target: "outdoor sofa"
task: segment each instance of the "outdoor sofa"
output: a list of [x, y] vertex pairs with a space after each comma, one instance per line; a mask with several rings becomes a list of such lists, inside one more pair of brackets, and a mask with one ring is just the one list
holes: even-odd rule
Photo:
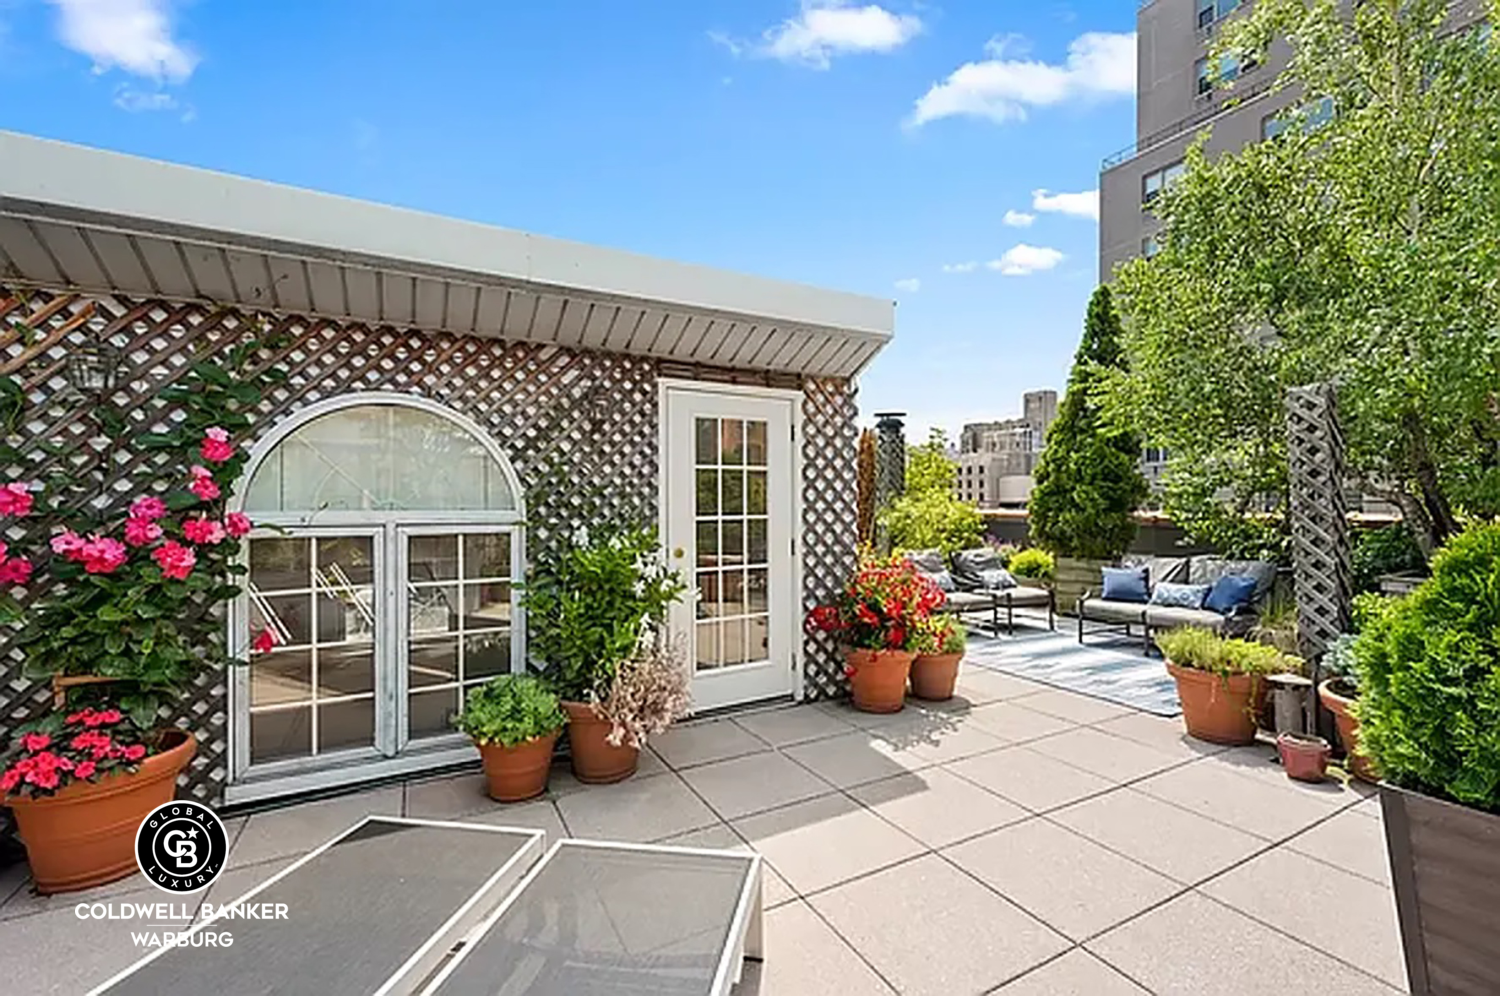
[[939, 550], [912, 551], [905, 555], [916, 570], [939, 586], [946, 595], [944, 610], [962, 617], [968, 614], [989, 612], [988, 623], [975, 624], [997, 636], [1001, 628], [1000, 613], [1004, 609], [1006, 633], [1014, 633], [1016, 607], [1046, 608], [1048, 629], [1055, 628], [1055, 599], [1051, 589], [1022, 585], [1005, 570], [997, 554], [989, 548], [978, 548], [954, 553], [951, 568]]
[[[1277, 578], [1276, 565], [1263, 561], [1234, 560], [1213, 556], [1185, 557], [1126, 557], [1119, 566], [1145, 571], [1145, 592], [1133, 591], [1133, 597], [1104, 597], [1104, 589], [1086, 591], [1077, 603], [1078, 639], [1082, 644], [1086, 633], [1123, 632], [1128, 637], [1137, 628], [1147, 654], [1153, 649], [1152, 632], [1184, 626], [1199, 626], [1226, 636], [1243, 636], [1253, 628]], [[1208, 594], [1214, 594], [1214, 585], [1223, 578], [1243, 578], [1244, 596], [1222, 610], [1210, 604], [1193, 604], [1192, 596], [1207, 588]]]

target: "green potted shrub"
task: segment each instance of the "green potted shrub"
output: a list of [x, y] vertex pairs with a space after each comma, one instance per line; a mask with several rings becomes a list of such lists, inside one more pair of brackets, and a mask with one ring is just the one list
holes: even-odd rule
[[1030, 547], [1015, 552], [1010, 557], [1006, 568], [1017, 578], [1026, 578], [1044, 582], [1053, 581], [1055, 574], [1055, 559], [1051, 553], [1038, 547]]
[[1359, 721], [1360, 743], [1384, 776], [1380, 793], [1409, 980], [1414, 993], [1500, 993], [1500, 951], [1490, 913], [1500, 908], [1500, 883], [1495, 856], [1500, 853], [1500, 523], [1471, 525], [1434, 555], [1430, 579], [1365, 623], [1354, 645], [1360, 695], [1352, 708]]
[[607, 697], [620, 664], [634, 655], [644, 635], [654, 635], [663, 628], [669, 608], [687, 591], [680, 575], [665, 564], [654, 529], [627, 526], [580, 529], [570, 545], [541, 558], [528, 577], [523, 599], [527, 610], [529, 650], [560, 697], [569, 721], [568, 737], [574, 775], [586, 783], [609, 783], [629, 777], [636, 769], [640, 750], [626, 742], [609, 742], [612, 724], [600, 715], [596, 703]]
[[511, 802], [533, 798], [546, 790], [554, 747], [567, 720], [557, 696], [537, 677], [522, 675], [500, 675], [471, 690], [453, 725], [473, 739], [480, 754], [490, 796], [498, 801]]
[[1099, 286], [1090, 302], [1083, 334], [1056, 419], [1050, 428], [1034, 476], [1035, 483], [1028, 504], [1030, 540], [1056, 556], [1054, 588], [1061, 611], [1074, 612], [1079, 597], [1101, 578], [1100, 568], [1118, 559], [1129, 547], [1138, 529], [1134, 515], [1150, 491], [1138, 468], [1142, 443], [1136, 434], [1106, 419], [1097, 396], [1109, 371], [1124, 365], [1120, 324], [1107, 286]]
[[966, 630], [952, 615], [935, 614], [918, 621], [910, 647], [916, 654], [911, 666], [910, 677], [911, 692], [914, 697], [926, 700], [940, 701], [952, 698], [962, 658], [966, 650]]
[[1226, 638], [1200, 627], [1182, 627], [1157, 634], [1156, 641], [1166, 659], [1166, 668], [1175, 680], [1187, 733], [1197, 738], [1216, 743], [1238, 745], [1255, 741], [1258, 718], [1264, 710], [1268, 688], [1265, 676], [1281, 673], [1301, 673], [1304, 662], [1269, 645], [1237, 638]]

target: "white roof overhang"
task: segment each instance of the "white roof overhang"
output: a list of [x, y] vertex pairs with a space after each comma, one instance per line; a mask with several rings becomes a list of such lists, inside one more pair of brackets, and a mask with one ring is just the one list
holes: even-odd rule
[[893, 337], [894, 302], [669, 261], [198, 169], [0, 131], [0, 282], [183, 300], [653, 356], [688, 363], [819, 376], [854, 376]]

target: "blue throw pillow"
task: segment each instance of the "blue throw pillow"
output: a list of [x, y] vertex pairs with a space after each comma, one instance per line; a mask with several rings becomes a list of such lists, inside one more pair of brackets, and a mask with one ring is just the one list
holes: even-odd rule
[[1106, 600], [1139, 603], [1147, 603], [1149, 598], [1147, 579], [1147, 569], [1143, 567], [1114, 568], [1105, 566], [1102, 570], [1103, 577], [1102, 598]]
[[1166, 582], [1159, 582], [1151, 593], [1150, 604], [1167, 607], [1177, 607], [1197, 610], [1202, 609], [1210, 591], [1210, 586], [1206, 584], [1193, 584]]
[[1256, 579], [1248, 575], [1225, 575], [1215, 580], [1204, 604], [1205, 608], [1226, 615], [1239, 607], [1250, 604], [1256, 589]]

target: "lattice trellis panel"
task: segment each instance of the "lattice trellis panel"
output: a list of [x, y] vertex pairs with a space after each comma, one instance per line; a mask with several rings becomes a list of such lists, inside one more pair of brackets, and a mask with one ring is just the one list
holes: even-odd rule
[[[657, 363], [648, 359], [389, 327], [282, 316], [271, 327], [289, 343], [264, 359], [288, 372], [288, 381], [269, 390], [254, 418], [257, 435], [312, 401], [353, 392], [381, 390], [425, 396], [466, 415], [487, 429], [510, 457], [526, 491], [528, 548], [533, 556], [566, 541], [578, 523], [606, 518], [656, 520], [658, 463]], [[200, 305], [31, 291], [24, 294], [0, 286], [0, 370], [22, 383], [29, 402], [14, 443], [22, 458], [3, 470], [6, 479], [36, 479], [56, 459], [113, 466], [112, 485], [100, 505], [120, 511], [133, 495], [153, 488], [170, 457], [133, 448], [110, 454], [87, 400], [74, 393], [65, 375], [65, 357], [83, 341], [109, 340], [123, 356], [115, 399], [136, 435], [163, 427], [177, 415], [155, 395], [197, 360], [234, 346], [259, 330], [243, 313]], [[808, 607], [829, 595], [852, 568], [855, 550], [855, 407], [852, 386], [844, 380], [808, 380], [803, 408], [804, 598]], [[199, 733], [199, 753], [183, 782], [190, 795], [214, 803], [228, 778], [228, 699], [224, 674], [207, 675], [171, 719]], [[47, 707], [48, 689], [22, 677], [19, 653], [7, 640], [0, 642], [0, 738]], [[806, 647], [806, 693], [812, 699], [842, 694], [847, 688], [832, 644], [809, 638]], [[44, 543], [54, 524], [33, 518], [7, 524], [6, 540], [18, 551]], [[18, 593], [23, 603], [41, 589]]]
[[1336, 636], [1348, 630], [1351, 608], [1351, 553], [1345, 498], [1344, 443], [1337, 416], [1336, 395], [1331, 384], [1318, 384], [1291, 389], [1286, 396], [1290, 487], [1290, 510], [1300, 651], [1310, 660], [1319, 657]]
[[[288, 380], [268, 393], [254, 419], [260, 432], [309, 402], [350, 392], [380, 390], [425, 396], [465, 414], [486, 428], [511, 457], [528, 496], [528, 542], [533, 553], [565, 540], [580, 521], [641, 516], [654, 522], [657, 491], [657, 405], [655, 364], [649, 359], [572, 352], [562, 348], [291, 317], [277, 319], [274, 330], [290, 337], [290, 344], [268, 359], [288, 371]], [[23, 300], [0, 287], [0, 315], [34, 330], [30, 340], [13, 330], [1, 335], [5, 372], [19, 379], [28, 394], [29, 408], [16, 445], [23, 455], [19, 465], [5, 468], [7, 478], [38, 478], [56, 457], [44, 452], [44, 443], [57, 443], [74, 463], [104, 460], [104, 440], [83, 399], [73, 393], [64, 374], [64, 356], [87, 337], [109, 339], [123, 355], [117, 399], [135, 434], [153, 430], [174, 415], [153, 396], [202, 354], [210, 355], [243, 340], [254, 327], [239, 314], [190, 305], [32, 292]], [[199, 732], [201, 748], [184, 782], [192, 796], [217, 801], [228, 775], [228, 700], [224, 675], [205, 677], [172, 719]], [[20, 655], [8, 642], [0, 651], [0, 735], [47, 708], [47, 689], [22, 677]], [[127, 449], [114, 455], [112, 503], [119, 511], [132, 495], [149, 488], [167, 457]], [[18, 551], [44, 543], [52, 524], [31, 518], [5, 537]]]
[[[809, 379], [803, 383], [804, 396], [801, 450], [803, 465], [803, 612], [829, 600], [854, 568], [857, 542], [857, 408], [853, 386], [845, 380]], [[810, 701], [847, 695], [848, 686], [842, 663], [832, 641], [822, 634], [807, 634], [804, 638], [805, 697]]]

